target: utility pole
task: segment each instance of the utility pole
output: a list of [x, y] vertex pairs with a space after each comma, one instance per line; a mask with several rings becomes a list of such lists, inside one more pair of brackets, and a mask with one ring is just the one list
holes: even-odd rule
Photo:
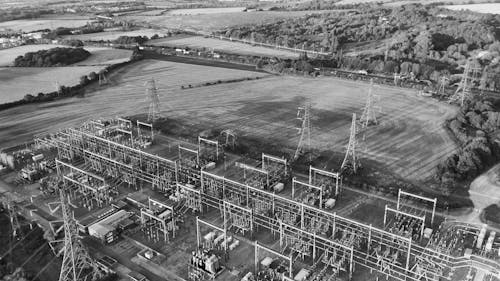
[[303, 153], [306, 149], [309, 154], [309, 162], [311, 162], [311, 132], [310, 113], [311, 105], [308, 100], [303, 107], [298, 107], [297, 119], [301, 120], [301, 128], [298, 128], [300, 135], [300, 137], [298, 145], [294, 155], [293, 160], [297, 160], [302, 152]]
[[[60, 232], [64, 233], [64, 238], [49, 242], [49, 244], [58, 256], [59, 255], [63, 254], [63, 259], [60, 272], [59, 281], [94, 281], [102, 277], [102, 275], [96, 263], [88, 254], [81, 242], [81, 238], [78, 233], [78, 226], [69, 205], [69, 197], [65, 193], [63, 188], [59, 188], [60, 202], [49, 203], [49, 208], [52, 213], [60, 210], [62, 214], [62, 221], [63, 225], [54, 231], [56, 238]], [[58, 244], [63, 246], [61, 248], [56, 246]]]
[[360, 119], [361, 128], [364, 129], [373, 124], [375, 125], [379, 123], [378, 122], [376, 115], [375, 109], [379, 109], [380, 112], [380, 107], [376, 105], [377, 101], [374, 99], [376, 98], [373, 93], [373, 79], [371, 79], [370, 82], [370, 86], [366, 104], [364, 108], [361, 116]]
[[149, 106], [148, 117], [148, 121], [152, 123], [158, 119], [160, 118], [160, 111], [159, 106], [160, 108], [159, 95], [155, 84], [155, 80], [152, 78], [151, 80], [146, 82], [146, 91], [150, 102]]
[[349, 172], [356, 173], [359, 165], [358, 166], [358, 161], [356, 153], [357, 145], [357, 141], [356, 137], [357, 131], [356, 121], [357, 123], [356, 113], [353, 113], [351, 126], [350, 131], [350, 135], [349, 142], [347, 146], [347, 150], [343, 161], [341, 167], [341, 171], [344, 172]]

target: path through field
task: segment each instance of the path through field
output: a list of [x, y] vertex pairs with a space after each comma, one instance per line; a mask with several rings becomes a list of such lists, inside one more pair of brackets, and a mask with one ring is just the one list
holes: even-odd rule
[[[146, 113], [148, 104], [144, 91], [144, 82], [152, 77], [156, 78], [163, 116], [187, 120], [188, 124], [200, 125], [208, 128], [230, 128], [236, 130], [240, 135], [255, 136], [293, 148], [298, 142], [296, 113], [297, 107], [302, 105], [305, 97], [310, 98], [312, 103], [313, 146], [322, 150], [343, 152], [347, 143], [352, 112], [361, 113], [369, 87], [366, 83], [334, 79], [329, 77], [315, 78], [279, 76], [257, 80], [185, 89], [179, 86], [220, 79], [261, 76], [267, 74], [170, 62], [146, 60], [135, 64], [111, 79], [121, 83], [79, 99], [67, 99], [51, 103], [14, 108], [0, 113], [0, 138], [3, 146], [14, 144], [17, 137], [27, 140], [34, 134], [75, 124], [89, 118]], [[366, 133], [366, 144], [360, 143], [362, 156], [375, 160], [398, 174], [411, 180], [423, 180], [431, 175], [437, 163], [457, 149], [443, 128], [444, 119], [454, 116], [455, 108], [428, 98], [418, 97], [413, 91], [387, 87], [374, 87], [374, 93], [379, 95], [382, 111], [379, 116], [380, 125], [369, 129]]]

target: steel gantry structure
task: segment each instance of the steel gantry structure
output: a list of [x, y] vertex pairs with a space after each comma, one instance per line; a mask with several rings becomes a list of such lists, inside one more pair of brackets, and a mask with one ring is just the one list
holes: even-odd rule
[[143, 151], [90, 133], [83, 130], [69, 129], [57, 133], [52, 139], [57, 147], [59, 158], [70, 160], [77, 158], [83, 159], [90, 169], [103, 175], [118, 179], [132, 186], [137, 187], [142, 182], [151, 184], [153, 188], [164, 190], [174, 188], [177, 182], [177, 162], [151, 154]]
[[[459, 267], [463, 267], [467, 260], [463, 257], [457, 257], [434, 248], [421, 246], [411, 237], [407, 237], [343, 217], [314, 205], [309, 205], [264, 189], [235, 181], [201, 169], [192, 169], [187, 173], [195, 173], [189, 176], [199, 177], [199, 181], [192, 185], [185, 184], [180, 180], [176, 161], [168, 160], [106, 139], [81, 130], [70, 129], [60, 133], [53, 139], [60, 150], [68, 152], [70, 157], [79, 157], [100, 169], [100, 173], [111, 168], [123, 178], [123, 174], [132, 174], [135, 179], [153, 184], [155, 179], [167, 172], [171, 173], [168, 179], [175, 184], [173, 188], [182, 189], [187, 196], [193, 195], [196, 202], [190, 205], [198, 212], [202, 212], [210, 208], [220, 210], [225, 222], [225, 229], [232, 225], [239, 229], [251, 225], [250, 232], [258, 230], [270, 231], [274, 236], [279, 235], [280, 239], [292, 241], [288, 243], [289, 247], [283, 247], [284, 252], [293, 250], [295, 257], [308, 255], [317, 258], [315, 261], [324, 264], [335, 265], [351, 273], [355, 265], [363, 266], [401, 281], [420, 281], [422, 277], [431, 275], [451, 281], [450, 272]], [[263, 155], [263, 168], [271, 173], [283, 176], [287, 174], [286, 160]], [[440, 269], [431, 268], [428, 261], [440, 265]], [[331, 176], [333, 183], [341, 178]], [[464, 266], [473, 267], [473, 262]], [[313, 178], [309, 182], [316, 185]]]

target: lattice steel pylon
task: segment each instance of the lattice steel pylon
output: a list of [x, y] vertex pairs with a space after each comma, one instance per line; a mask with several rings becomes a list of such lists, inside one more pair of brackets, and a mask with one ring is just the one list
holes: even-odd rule
[[56, 237], [62, 233], [64, 233], [64, 237], [60, 239], [49, 242], [49, 244], [54, 251], [58, 256], [64, 254], [58, 281], [93, 281], [103, 277], [96, 263], [88, 254], [81, 242], [81, 237], [79, 236], [77, 223], [69, 207], [69, 199], [62, 188], [60, 188], [60, 202], [49, 203], [49, 207], [52, 213], [61, 210], [63, 221], [51, 222], [51, 226], [54, 223], [62, 223], [62, 226], [55, 230]]
[[374, 125], [378, 124], [378, 122], [375, 110], [378, 109], [380, 112], [380, 108], [377, 104], [378, 101], [375, 99], [378, 97], [373, 94], [373, 79], [371, 79], [370, 82], [370, 86], [366, 103], [359, 121], [361, 126], [363, 129], [369, 126], [370, 125]]
[[16, 210], [16, 207], [13, 201], [9, 199], [7, 199], [6, 209], [7, 209], [10, 220], [12, 235], [12, 237], [17, 237], [18, 235], [22, 235], [21, 230], [21, 226], [19, 222]]
[[105, 71], [101, 71], [100, 73], [99, 71], [99, 77], [98, 75], [99, 80], [99, 84], [100, 86], [103, 85], [108, 84], [108, 80], [105, 74]]
[[309, 161], [311, 161], [311, 126], [310, 119], [311, 109], [311, 105], [308, 100], [303, 107], [298, 107], [297, 119], [301, 120], [301, 128], [298, 128], [300, 135], [299, 143], [296, 150], [294, 154], [293, 160], [297, 160], [302, 152], [303, 153], [306, 149], [309, 153]]
[[472, 66], [471, 61], [467, 61], [466, 65], [465, 65], [461, 80], [459, 83], [458, 87], [453, 95], [449, 99], [449, 103], [458, 102], [462, 107], [465, 101], [471, 98], [471, 89], [477, 75], [478, 68]]
[[445, 92], [445, 88], [448, 83], [449, 79], [449, 78], [445, 76], [441, 76], [439, 83], [438, 92], [437, 90], [438, 94], [443, 95]]
[[149, 103], [148, 120], [149, 122], [153, 122], [160, 118], [160, 110], [159, 93], [158, 95], [156, 84], [154, 79], [151, 79], [145, 83], [146, 89], [150, 104]]
[[344, 174], [345, 172], [350, 173], [348, 172], [356, 173], [359, 166], [356, 150], [357, 148], [357, 137], [356, 139], [357, 132], [357, 120], [356, 113], [353, 113], [351, 126], [350, 131], [350, 135], [349, 142], [347, 146], [347, 150], [343, 161], [341, 166], [341, 170]]

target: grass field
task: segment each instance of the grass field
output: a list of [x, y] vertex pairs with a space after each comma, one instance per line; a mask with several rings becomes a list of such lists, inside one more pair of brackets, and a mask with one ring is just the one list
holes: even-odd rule
[[0, 67], [0, 103], [5, 103], [20, 100], [27, 94], [37, 95], [39, 92], [44, 93], [56, 91], [56, 82], [60, 85], [70, 86], [78, 84], [81, 76], [86, 75], [93, 71], [97, 72], [103, 67], [99, 66], [71, 66], [69, 67], [57, 67], [49, 68], [33, 67], [11, 68], [4, 68]]
[[19, 31], [28, 32], [45, 29], [55, 29], [59, 27], [66, 27], [70, 28], [84, 26], [87, 22], [91, 22], [90, 18], [85, 16], [71, 15], [53, 15], [49, 16], [44, 16], [39, 18], [33, 19], [14, 20], [12, 21], [0, 22], [0, 32], [4, 32], [10, 30], [15, 31]]
[[[312, 105], [313, 146], [317, 149], [343, 153], [348, 140], [352, 112], [360, 114], [368, 91], [368, 84], [329, 78], [276, 77], [257, 80], [181, 90], [179, 86], [198, 82], [241, 77], [253, 77], [261, 74], [250, 72], [166, 62], [143, 61], [123, 70], [111, 79], [121, 83], [80, 99], [67, 99], [51, 103], [26, 106], [0, 112], [1, 136], [3, 146], [29, 139], [32, 134], [78, 123], [85, 119], [103, 116], [129, 115], [147, 112], [148, 103], [144, 94], [144, 81], [155, 76], [160, 93], [160, 99], [163, 116], [185, 119], [187, 125], [197, 126], [200, 130], [214, 128], [231, 128], [243, 136], [258, 137], [293, 148], [298, 142], [296, 115], [296, 108], [301, 105], [305, 97], [310, 98]], [[443, 127], [444, 120], [454, 115], [456, 109], [450, 105], [426, 98], [418, 97], [412, 90], [384, 87], [374, 87], [374, 93], [379, 95], [382, 111], [379, 115], [380, 125], [369, 129], [366, 133], [366, 141], [359, 144], [361, 157], [378, 161], [384, 167], [410, 180], [423, 180], [431, 176], [437, 163], [457, 149]], [[331, 166], [338, 166], [337, 162]], [[12, 120], [14, 114], [17, 118]]]
[[77, 84], [82, 75], [87, 75], [93, 71], [97, 72], [107, 65], [128, 61], [132, 53], [130, 50], [122, 50], [106, 48], [88, 47], [87, 50], [91, 52], [91, 56], [84, 61], [75, 64], [71, 66], [61, 67], [25, 67], [21, 68], [15, 67], [10, 67], [17, 56], [30, 52], [56, 47], [59, 45], [27, 45], [8, 49], [0, 50], [0, 103], [12, 102], [21, 99], [27, 94], [35, 95], [41, 92], [43, 93], [55, 91], [57, 82], [59, 85], [70, 86]]
[[246, 8], [244, 7], [230, 7], [228, 8], [205, 8], [183, 9], [177, 9], [171, 10], [166, 14], [173, 15], [194, 15], [209, 14], [230, 13], [241, 12]]
[[101, 40], [107, 41], [108, 40], [114, 40], [121, 36], [145, 36], [150, 37], [155, 34], [162, 35], [165, 33], [160, 30], [148, 29], [139, 29], [141, 30], [125, 31], [110, 31], [95, 33], [86, 34], [72, 35], [67, 35], [63, 37], [66, 39], [78, 39], [83, 41], [90, 40], [98, 41]]
[[[108, 65], [126, 61], [129, 59], [132, 54], [132, 51], [128, 50], [105, 48], [97, 47], [83, 47], [90, 52], [91, 52], [91, 56], [84, 61], [78, 63], [75, 65], [81, 65], [85, 66], [94, 65]], [[58, 45], [38, 44], [40, 45], [26, 45], [13, 48], [5, 49], [0, 50], [0, 67], [12, 66], [14, 59], [18, 56], [23, 55], [28, 52], [35, 52], [41, 50], [53, 48], [58, 47], [66, 47], [68, 46]]]
[[285, 50], [281, 50], [257, 46], [259, 45], [254, 46], [247, 44], [236, 42], [232, 42], [224, 40], [220, 40], [215, 38], [207, 38], [199, 36], [194, 36], [190, 37], [157, 39], [148, 43], [158, 46], [183, 47], [198, 48], [202, 48], [202, 47], [228, 53], [242, 54], [260, 56], [274, 56], [284, 58], [297, 58], [300, 54]]
[[151, 16], [136, 15], [127, 15], [122, 17], [123, 19], [150, 24], [162, 28], [166, 28], [179, 29], [196, 32], [209, 33], [213, 31], [233, 26], [242, 25], [255, 25], [277, 20], [281, 19], [299, 17], [307, 14], [318, 13], [323, 11], [292, 11], [288, 12], [270, 11], [264, 11], [260, 12], [247, 12], [225, 13], [218, 13], [195, 15], [180, 15], [176, 16], [170, 15]]

